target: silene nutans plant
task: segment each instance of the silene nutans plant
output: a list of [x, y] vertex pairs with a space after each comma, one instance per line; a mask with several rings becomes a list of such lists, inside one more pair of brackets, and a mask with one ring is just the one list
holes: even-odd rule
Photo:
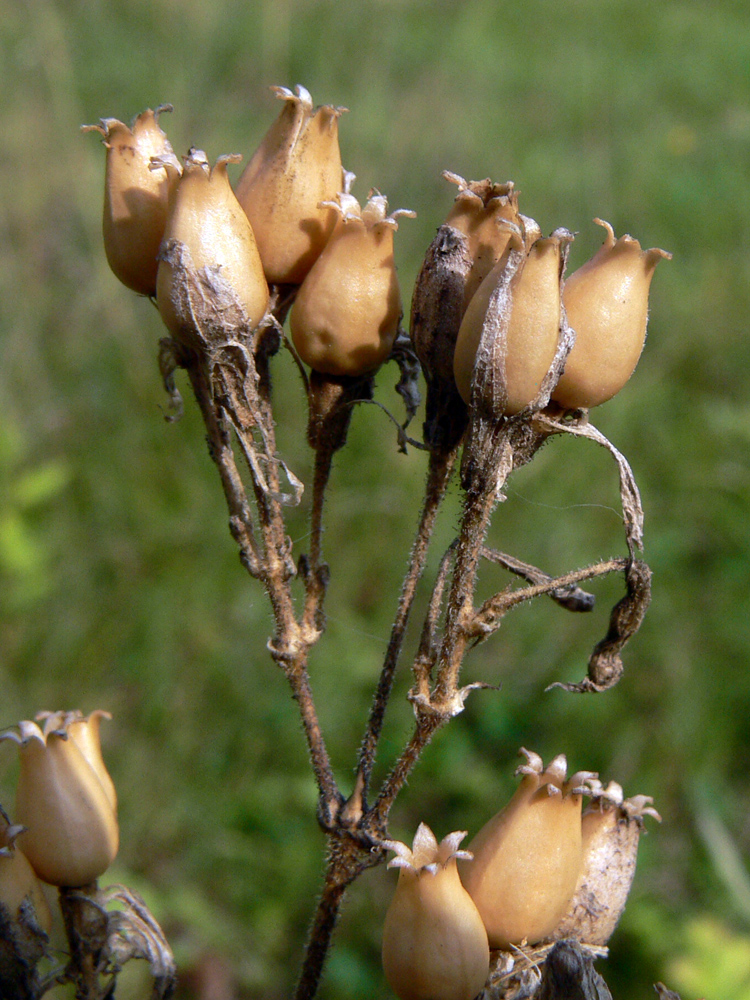
[[[532, 1000], [594, 999], [592, 959], [603, 955], [629, 890], [643, 817], [654, 813], [646, 796], [625, 800], [587, 771], [570, 776], [562, 753], [547, 764], [527, 750], [513, 799], [459, 850], [464, 833], [451, 833], [439, 843], [424, 823], [410, 848], [390, 838], [390, 813], [425, 748], [473, 697], [502, 697], [461, 676], [469, 648], [494, 637], [510, 609], [545, 596], [562, 609], [596, 614], [595, 599], [581, 584], [615, 572], [624, 586], [578, 683], [557, 683], [563, 690], [596, 696], [623, 678], [627, 642], [635, 635], [651, 599], [651, 572], [642, 558], [644, 510], [629, 461], [590, 422], [588, 410], [623, 388], [639, 358], [645, 337], [650, 283], [656, 262], [669, 255], [608, 231], [604, 245], [590, 262], [566, 278], [572, 231], [541, 226], [521, 211], [515, 185], [444, 174], [459, 190], [425, 255], [411, 298], [410, 337], [404, 332], [394, 236], [400, 216], [374, 186], [363, 205], [350, 192], [354, 175], [342, 170], [338, 136], [343, 107], [314, 104], [306, 88], [272, 88], [284, 106], [233, 187], [234, 155], [212, 161], [195, 145], [180, 164], [152, 112], [138, 116], [131, 129], [108, 117], [97, 127], [106, 144], [104, 231], [107, 258], [118, 279], [156, 302], [167, 333], [159, 342], [159, 372], [175, 418], [182, 404], [174, 373], [184, 369], [202, 419], [242, 565], [268, 596], [271, 627], [266, 649], [286, 680], [297, 706], [317, 791], [316, 819], [327, 841], [326, 868], [297, 983], [294, 1000], [312, 1000], [319, 987], [347, 888], [393, 852], [400, 877], [383, 923], [383, 975], [400, 1000], [473, 1000], [486, 986], [493, 1000], [522, 996]], [[379, 370], [391, 360], [399, 366], [403, 420], [382, 404], [361, 415], [379, 435], [390, 416], [401, 452], [426, 451], [426, 484], [388, 645], [373, 681], [372, 706], [350, 771], [334, 772], [310, 677], [310, 653], [325, 635], [330, 574], [324, 547], [332, 457], [345, 462], [346, 432], [353, 408], [370, 400]], [[95, 884], [117, 851], [116, 796], [101, 759], [97, 729], [103, 713], [49, 713], [0, 735], [19, 744], [22, 774], [8, 850], [19, 845], [39, 877], [58, 884], [70, 951], [65, 976], [83, 1000], [113, 995], [118, 970], [130, 957], [148, 958], [158, 1000], [174, 992], [175, 964], [158, 924], [129, 889]], [[487, 532], [507, 481], [546, 441], [564, 433], [605, 446], [618, 466], [625, 553], [557, 576], [486, 545]], [[309, 487], [287, 462], [276, 440], [277, 399], [272, 374], [286, 353], [307, 398], [312, 465]], [[386, 768], [377, 759], [397, 672], [411, 667], [413, 728]], [[454, 541], [431, 562], [435, 528], [455, 475], [464, 500]], [[35, 998], [45, 992], [34, 961], [19, 958], [12, 973]], [[477, 579], [508, 571], [518, 581], [477, 602]], [[420, 363], [427, 388], [422, 442], [406, 432], [419, 407]], [[0, 926], [13, 954], [21, 955], [16, 916]], [[289, 521], [289, 508], [308, 504], [309, 531]], [[83, 914], [93, 905], [104, 924], [95, 940]], [[511, 668], [498, 657], [497, 682], [512, 683]], [[316, 670], [344, 669], [317, 655]], [[600, 976], [597, 1000], [610, 996]]]

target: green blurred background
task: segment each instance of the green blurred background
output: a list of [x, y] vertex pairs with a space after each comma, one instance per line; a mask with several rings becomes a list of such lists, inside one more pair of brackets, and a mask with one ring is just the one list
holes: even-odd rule
[[[168, 100], [176, 109], [163, 123], [176, 150], [251, 153], [279, 109], [267, 86], [305, 84], [317, 102], [346, 105], [340, 144], [360, 197], [373, 185], [419, 217], [401, 222], [396, 251], [406, 303], [423, 253], [455, 195], [440, 171], [517, 182], [523, 208], [547, 232], [561, 225], [580, 232], [571, 257], [575, 268], [600, 244], [594, 215], [675, 256], [655, 274], [648, 345], [634, 380], [593, 419], [632, 462], [646, 505], [646, 557], [654, 570], [654, 601], [617, 689], [595, 698], [543, 691], [553, 680], [579, 680], [622, 582], [600, 583], [595, 613], [576, 617], [547, 602], [514, 611], [495, 638], [469, 655], [463, 678], [502, 684], [502, 692], [480, 692], [429, 749], [393, 812], [392, 835], [410, 839], [422, 819], [441, 836], [453, 829], [476, 830], [510, 793], [520, 744], [618, 780], [629, 794], [652, 793], [665, 822], [644, 838], [636, 883], [603, 971], [617, 1000], [650, 996], [657, 978], [690, 997], [750, 998], [749, 542], [750, 13], [745, 2], [622, 0], [347, 0], [0, 0], [0, 723], [9, 725], [46, 707], [109, 708], [104, 750], [121, 797], [122, 849], [111, 876], [141, 890], [168, 931], [183, 973], [181, 1000], [280, 998], [289, 995], [320, 878], [323, 842], [314, 819], [315, 795], [293, 702], [264, 648], [271, 624], [263, 593], [239, 567], [218, 485], [193, 407], [179, 424], [167, 424], [155, 358], [160, 325], [154, 308], [119, 285], [107, 268], [99, 234], [104, 150], [79, 124], [134, 114]], [[347, 788], [417, 515], [425, 464], [423, 453], [397, 454], [392, 426], [376, 407], [362, 407], [334, 473], [327, 525], [332, 579], [328, 633], [313, 657], [313, 679], [339, 780]], [[604, 451], [584, 441], [556, 440], [514, 478], [492, 524], [491, 543], [555, 573], [624, 551], [615, 467]], [[395, 876], [381, 868], [366, 874], [350, 894], [321, 997], [389, 997], [379, 966], [379, 933]], [[287, 356], [276, 363], [280, 441], [291, 468], [309, 478], [301, 391]], [[404, 669], [385, 731], [378, 775], [382, 775], [411, 728]], [[456, 530], [460, 499], [454, 490], [436, 534], [431, 570]], [[0, 800], [12, 805], [16, 754], [0, 746]], [[383, 371], [377, 397], [397, 409], [393, 371]], [[303, 510], [290, 518], [297, 552], [305, 549]], [[489, 567], [479, 589], [486, 595], [509, 581]], [[127, 995], [137, 996], [139, 973], [130, 970]]]

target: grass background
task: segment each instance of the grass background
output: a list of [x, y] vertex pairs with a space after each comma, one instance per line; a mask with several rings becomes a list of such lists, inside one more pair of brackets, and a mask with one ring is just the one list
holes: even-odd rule
[[[509, 795], [520, 744], [622, 782], [627, 794], [652, 793], [665, 821], [644, 839], [635, 888], [603, 971], [617, 1000], [649, 996], [657, 978], [690, 997], [750, 998], [749, 584], [750, 296], [750, 13], [743, 2], [619, 0], [379, 0], [267, 0], [0, 0], [0, 713], [6, 725], [46, 707], [108, 707], [116, 717], [105, 733], [105, 752], [121, 798], [122, 849], [111, 875], [143, 891], [168, 932], [183, 971], [182, 1000], [288, 996], [320, 877], [323, 842], [314, 820], [315, 796], [294, 707], [264, 648], [271, 624], [263, 595], [238, 566], [218, 485], [192, 408], [180, 424], [168, 425], [154, 357], [161, 326], [153, 306], [122, 288], [107, 269], [99, 235], [104, 151], [79, 125], [170, 101], [177, 110], [164, 124], [175, 148], [251, 154], [278, 110], [267, 86], [303, 82], [316, 100], [350, 107], [340, 126], [344, 164], [359, 176], [354, 193], [376, 186], [419, 217], [401, 224], [396, 249], [406, 303], [423, 253], [454, 196], [441, 171], [517, 182], [523, 210], [549, 231], [560, 225], [579, 231], [571, 266], [580, 265], [601, 242], [594, 215], [675, 256], [654, 277], [649, 341], [637, 374], [624, 392], [593, 415], [596, 423], [631, 459], [647, 508], [646, 556], [654, 571], [654, 602], [616, 689], [598, 698], [543, 691], [554, 680], [578, 680], [620, 590], [616, 581], [597, 586], [598, 611], [580, 618], [542, 603], [516, 611], [493, 640], [469, 655], [463, 677], [503, 684], [501, 693], [480, 693], [430, 748], [393, 813], [392, 834], [409, 839], [421, 819], [438, 832], [477, 828]], [[313, 679], [338, 776], [346, 788], [415, 526], [425, 462], [421, 454], [398, 455], [389, 423], [374, 407], [363, 407], [334, 473], [328, 525], [332, 582], [328, 633], [313, 657]], [[554, 573], [623, 551], [614, 465], [593, 444], [554, 440], [513, 482], [492, 526], [492, 543]], [[380, 869], [366, 874], [350, 895], [321, 996], [340, 999], [389, 996], [379, 968], [379, 933], [394, 876]], [[277, 364], [281, 450], [298, 475], [309, 474], [301, 393], [287, 358]], [[410, 728], [406, 672], [397, 687], [377, 772], [382, 776]], [[431, 567], [455, 532], [460, 499], [454, 492], [439, 525]], [[8, 744], [0, 748], [0, 800], [11, 804], [17, 764]], [[290, 522], [298, 552], [305, 547], [304, 510]], [[384, 371], [378, 398], [391, 403], [394, 375]], [[485, 571], [482, 594], [506, 584], [494, 570]], [[130, 970], [124, 995], [138, 996], [139, 974]]]

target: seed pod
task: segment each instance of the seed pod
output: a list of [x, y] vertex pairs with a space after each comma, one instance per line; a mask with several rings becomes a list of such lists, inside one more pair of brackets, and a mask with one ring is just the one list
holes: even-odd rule
[[446, 170], [443, 176], [460, 187], [453, 208], [428, 249], [415, 285], [411, 305], [410, 335], [427, 383], [425, 441], [432, 448], [450, 448], [456, 445], [462, 436], [467, 420], [465, 405], [458, 395], [453, 374], [453, 360], [459, 328], [468, 302], [481, 281], [502, 255], [510, 238], [510, 231], [500, 220], [518, 222], [517, 201], [512, 182], [494, 184], [488, 179], [481, 181], [468, 181]]
[[402, 311], [393, 253], [393, 234], [398, 229], [397, 216], [414, 217], [414, 212], [400, 209], [387, 215], [387, 199], [373, 191], [364, 209], [348, 191], [355, 175], [347, 174], [345, 189], [335, 202], [326, 203], [338, 212], [339, 220], [328, 243], [301, 286], [291, 311], [290, 328], [294, 345], [301, 359], [316, 371], [335, 376], [357, 376], [374, 370], [388, 358], [396, 336]]
[[248, 332], [257, 326], [265, 314], [268, 303], [268, 290], [253, 231], [232, 191], [227, 174], [227, 163], [238, 161], [237, 155], [220, 156], [211, 170], [204, 152], [193, 148], [187, 154], [183, 173], [173, 195], [161, 250], [157, 286], [157, 302], [163, 321], [176, 339], [193, 347], [203, 347], [213, 327], [223, 336], [222, 329], [228, 325], [244, 325]]
[[400, 868], [398, 885], [385, 919], [383, 934], [382, 957], [386, 978], [400, 1000], [473, 1000], [485, 984], [489, 970], [489, 949], [486, 932], [476, 907], [462, 885], [456, 867], [456, 858], [470, 860], [471, 853], [457, 849], [466, 832], [456, 832], [448, 835], [438, 844], [431, 830], [424, 824], [419, 825], [411, 851], [404, 843], [387, 841], [384, 845], [398, 855], [387, 866]]
[[588, 944], [603, 945], [609, 940], [624, 909], [635, 872], [639, 839], [646, 814], [661, 822], [661, 818], [652, 806], [653, 798], [639, 795], [624, 801], [622, 787], [613, 781], [605, 788], [598, 782], [592, 782], [590, 791], [593, 801], [582, 816], [582, 837], [583, 859], [582, 871], [572, 900], [554, 935], [557, 939], [574, 937]]
[[44, 723], [54, 715], [54, 721], [47, 726], [56, 729], [64, 728], [70, 738], [72, 738], [98, 777], [113, 810], [117, 810], [117, 796], [115, 787], [103, 761], [100, 739], [100, 723], [102, 719], [112, 720], [111, 713], [104, 710], [95, 710], [86, 717], [78, 710], [67, 712], [41, 712], [36, 714], [35, 721]]
[[[158, 264], [157, 255], [166, 224], [170, 189], [178, 179], [180, 168], [166, 135], [158, 124], [159, 113], [172, 110], [172, 105], [162, 105], [154, 111], [148, 109], [135, 118], [130, 128], [115, 118], [102, 119], [100, 124], [82, 126], [83, 131], [99, 131], [107, 149], [103, 230], [105, 251], [109, 265], [118, 279], [135, 292], [151, 296], [155, 295]], [[152, 170], [149, 165], [152, 157], [158, 157], [173, 164], [171, 175], [164, 169]]]
[[[25, 721], [19, 722], [19, 734], [13, 731], [0, 732], [0, 740], [10, 739], [18, 744], [21, 764], [16, 799], [16, 816], [27, 830], [20, 836], [21, 847], [39, 877], [52, 885], [75, 887], [91, 883], [108, 868], [117, 853], [119, 837], [116, 814], [97, 773], [68, 731], [72, 722], [83, 719], [80, 713], [45, 713], [44, 730], [35, 722]], [[94, 747], [95, 736], [92, 730], [88, 737]]]
[[461, 864], [461, 878], [482, 916], [491, 947], [507, 949], [524, 941], [533, 944], [548, 938], [555, 930], [574, 893], [582, 864], [581, 811], [583, 783], [595, 776], [588, 772], [578, 772], [566, 781], [566, 758], [559, 754], [545, 769], [540, 757], [521, 748], [528, 761], [517, 769], [523, 780], [508, 805], [482, 828], [469, 847], [475, 858], [471, 866]]
[[596, 223], [604, 227], [607, 234], [604, 244], [592, 258], [565, 281], [563, 299], [569, 323], [576, 332], [576, 341], [566, 362], [564, 371], [551, 397], [565, 408], [593, 407], [607, 401], [623, 388], [635, 369], [645, 342], [647, 328], [649, 287], [656, 266], [662, 258], [671, 259], [671, 254], [656, 248], [642, 251], [638, 241], [626, 234], [615, 241], [613, 229], [607, 222], [595, 218]]
[[504, 222], [519, 225], [518, 198], [512, 181], [501, 184], [494, 183], [488, 178], [481, 181], [467, 181], [458, 175], [445, 171], [443, 177], [459, 186], [459, 192], [445, 223], [465, 235], [467, 239], [467, 251], [471, 264], [464, 287], [463, 312], [479, 286], [503, 255], [511, 237], [511, 230]]
[[237, 185], [236, 194], [253, 228], [269, 283], [301, 283], [324, 248], [333, 231], [337, 218], [336, 212], [325, 203], [335, 198], [341, 187], [342, 169], [338, 138], [338, 118], [348, 109], [326, 105], [314, 109], [310, 93], [298, 84], [296, 94], [284, 87], [271, 87], [276, 96], [285, 102], [284, 107], [245, 169]]
[[0, 902], [12, 921], [34, 926], [48, 935], [51, 929], [52, 919], [50, 909], [39, 881], [31, 865], [16, 843], [17, 837], [26, 829], [21, 825], [11, 825], [4, 811], [0, 808]]
[[549, 238], [536, 239], [527, 253], [522, 230], [514, 229], [504, 255], [482, 283], [469, 304], [459, 330], [454, 359], [454, 373], [458, 389], [466, 404], [473, 403], [485, 413], [497, 417], [514, 415], [535, 399], [555, 356], [562, 322], [560, 284], [569, 245], [574, 236], [565, 229], [556, 230]]

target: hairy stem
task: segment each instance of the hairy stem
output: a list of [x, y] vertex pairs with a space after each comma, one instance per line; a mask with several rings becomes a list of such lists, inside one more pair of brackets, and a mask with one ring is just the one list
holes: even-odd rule
[[424, 569], [429, 543], [438, 511], [443, 499], [455, 464], [456, 448], [448, 452], [432, 451], [430, 455], [424, 501], [408, 568], [404, 581], [386, 655], [375, 692], [364, 738], [361, 745], [354, 791], [346, 807], [346, 812], [352, 816], [361, 815], [366, 808], [366, 799], [378, 744], [409, 617], [418, 583]]
[[329, 835], [329, 856], [324, 887], [321, 893], [311, 926], [300, 976], [294, 996], [296, 1000], [312, 1000], [318, 989], [345, 893], [347, 888], [357, 876], [380, 860], [380, 855], [373, 855], [344, 834], [339, 832]]

